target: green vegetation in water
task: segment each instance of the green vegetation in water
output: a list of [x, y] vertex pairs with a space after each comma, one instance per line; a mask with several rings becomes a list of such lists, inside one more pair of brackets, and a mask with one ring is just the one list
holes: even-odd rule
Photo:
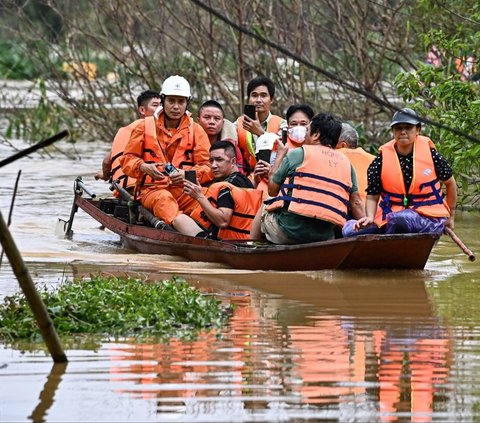
[[[220, 301], [193, 288], [182, 279], [174, 278], [158, 282], [150, 282], [133, 278], [104, 277], [100, 275], [89, 278], [63, 282], [54, 292], [46, 287], [40, 288], [40, 293], [59, 335], [94, 334], [115, 337], [154, 337], [166, 339], [171, 337], [188, 338], [207, 328], [220, 328], [225, 322], [228, 314], [222, 309]], [[0, 307], [0, 339], [10, 341], [28, 338], [32, 340], [38, 340], [41, 334], [23, 292], [6, 297]]]

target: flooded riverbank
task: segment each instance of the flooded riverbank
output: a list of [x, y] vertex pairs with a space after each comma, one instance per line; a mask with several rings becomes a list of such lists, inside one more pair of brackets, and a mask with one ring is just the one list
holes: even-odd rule
[[[206, 332], [194, 341], [171, 340], [167, 343], [143, 343], [132, 340], [81, 339], [65, 344], [69, 364], [53, 366], [43, 344], [2, 345], [0, 352], [0, 421], [87, 421], [180, 421], [185, 422], [310, 421], [475, 421], [480, 417], [475, 404], [480, 400], [476, 375], [480, 360], [478, 328], [480, 324], [479, 297], [480, 266], [477, 262], [471, 263], [452, 241], [443, 236], [435, 247], [425, 269], [421, 271], [382, 271], [254, 272], [230, 269], [216, 264], [190, 262], [177, 257], [139, 254], [122, 248], [116, 235], [99, 228], [99, 224], [80, 211], [75, 217], [73, 240], [55, 236], [57, 218], [68, 218], [73, 198], [73, 179], [80, 174], [99, 195], [109, 195], [107, 184], [92, 179], [100, 163], [107, 145], [86, 144], [76, 146], [82, 160], [72, 161], [59, 154], [22, 160], [3, 168], [0, 183], [0, 211], [7, 216], [18, 169], [22, 173], [12, 218], [11, 231], [35, 282], [55, 285], [67, 278], [101, 272], [116, 274], [126, 273], [158, 280], [179, 274], [194, 286], [237, 306], [228, 326], [219, 333]], [[480, 245], [477, 228], [480, 220], [477, 214], [459, 213], [456, 232], [472, 250], [478, 252]], [[19, 287], [5, 257], [0, 272], [0, 298], [18, 291]]]

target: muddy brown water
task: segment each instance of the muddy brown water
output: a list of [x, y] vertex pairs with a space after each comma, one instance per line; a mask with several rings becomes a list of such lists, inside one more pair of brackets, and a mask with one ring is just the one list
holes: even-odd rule
[[[6, 220], [18, 169], [22, 173], [12, 218], [11, 231], [35, 282], [54, 285], [68, 278], [101, 272], [139, 275], [157, 279], [180, 275], [199, 288], [215, 293], [223, 300], [238, 305], [228, 325], [220, 334], [206, 333], [191, 342], [173, 340], [166, 344], [151, 344], [132, 341], [78, 343], [66, 346], [68, 365], [53, 365], [42, 344], [26, 344], [20, 349], [2, 345], [0, 352], [0, 422], [23, 421], [45, 422], [150, 421], [210, 422], [283, 421], [478, 421], [480, 351], [479, 332], [480, 262], [470, 263], [452, 241], [443, 237], [435, 247], [425, 269], [421, 271], [381, 271], [255, 272], [228, 269], [217, 264], [192, 262], [176, 257], [139, 254], [122, 248], [116, 235], [100, 229], [98, 224], [81, 211], [75, 216], [72, 241], [54, 235], [57, 218], [68, 219], [72, 202], [74, 177], [81, 175], [98, 195], [109, 195], [105, 183], [93, 181], [94, 169], [99, 166], [106, 146], [87, 144], [76, 146], [83, 160], [72, 161], [55, 152], [50, 156], [33, 155], [0, 169], [0, 210]], [[473, 251], [479, 251], [479, 215], [462, 213], [458, 215], [456, 232]], [[4, 256], [0, 274], [0, 299], [20, 289]], [[12, 153], [0, 145], [0, 160]]]

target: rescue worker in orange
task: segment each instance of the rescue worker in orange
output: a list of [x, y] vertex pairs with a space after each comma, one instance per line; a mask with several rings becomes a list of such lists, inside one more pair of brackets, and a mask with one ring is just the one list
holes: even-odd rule
[[214, 100], [206, 100], [200, 107], [198, 113], [197, 121], [207, 134], [211, 145], [218, 141], [229, 139], [234, 143], [236, 152], [236, 164], [240, 172], [244, 173], [243, 167], [243, 158], [240, 150], [238, 146], [238, 137], [236, 127], [230, 120], [226, 119], [224, 110], [220, 103]]
[[261, 205], [262, 193], [254, 189], [250, 180], [237, 169], [235, 150], [233, 143], [227, 140], [223, 140], [213, 144], [210, 149], [210, 162], [215, 178], [215, 182], [207, 188], [203, 188], [189, 181], [185, 181], [184, 191], [197, 201], [198, 205], [190, 215], [197, 222], [207, 231], [211, 231], [211, 237], [221, 239], [248, 239], [253, 220]]
[[252, 119], [245, 115], [239, 117], [235, 123], [238, 133], [238, 137], [239, 147], [242, 153], [245, 173], [249, 176], [255, 168], [255, 176], [259, 178], [263, 177], [268, 178], [268, 171], [272, 162], [261, 161], [261, 166], [256, 167], [257, 163], [256, 156], [256, 143], [259, 137], [265, 134], [279, 134], [281, 129], [286, 126], [285, 120], [279, 116], [272, 114], [270, 110], [275, 94], [275, 86], [271, 78], [260, 76], [251, 80], [247, 86], [247, 90], [248, 104], [254, 105], [256, 109], [256, 119]]
[[347, 123], [342, 123], [342, 129], [336, 149], [347, 156], [347, 157], [352, 164], [356, 172], [359, 194], [364, 205], [366, 201], [367, 175], [367, 169], [375, 157], [375, 156], [367, 152], [361, 147], [358, 146], [358, 131]]
[[336, 225], [342, 227], [347, 218], [347, 212], [350, 205], [353, 214], [359, 218], [364, 216], [364, 210], [357, 188], [355, 172], [347, 157], [335, 150], [341, 130], [341, 122], [330, 113], [318, 113], [308, 126], [304, 146], [289, 150], [282, 142], [277, 142], [277, 155], [270, 174], [268, 183], [269, 195], [273, 197], [265, 201], [261, 211], [256, 215], [251, 234], [251, 239], [260, 239], [265, 236], [267, 240], [276, 244], [290, 244], [328, 240], [333, 238]]
[[[186, 169], [194, 169], [201, 184], [209, 183], [212, 178], [209, 163], [209, 140], [203, 129], [189, 117], [186, 110], [191, 96], [190, 86], [186, 78], [176, 75], [167, 78], [162, 85], [161, 94], [162, 109], [157, 118], [152, 116], [140, 121], [133, 131], [122, 158], [122, 169], [128, 175], [137, 179], [136, 191], [137, 197], [145, 208], [151, 211], [155, 216], [185, 235], [195, 236], [203, 231], [188, 215], [194, 208], [195, 202], [191, 197], [183, 193], [183, 187]], [[177, 170], [173, 173], [167, 174], [164, 166], [170, 162]]]
[[[404, 108], [394, 114], [391, 124], [394, 138], [380, 148], [379, 154], [368, 168], [368, 181], [366, 211], [366, 216], [358, 221], [349, 222], [344, 228], [344, 236], [350, 236], [362, 233], [443, 233], [445, 226], [453, 229], [457, 194], [457, 188], [452, 170], [447, 161], [436, 149], [432, 141], [428, 138], [420, 135], [421, 123], [416, 112], [409, 108]], [[445, 195], [442, 190], [442, 182], [445, 186]]]
[[[111, 151], [107, 152], [103, 160], [102, 167], [102, 171], [95, 173], [95, 179], [118, 181], [123, 188], [132, 193], [136, 182], [134, 178], [127, 177], [123, 172], [121, 168], [120, 159], [123, 154], [126, 145], [130, 138], [131, 133], [137, 124], [137, 120], [128, 125], [119, 129], [113, 141]], [[161, 103], [160, 94], [156, 91], [150, 90], [146, 90], [137, 97], [137, 110], [139, 115], [142, 119], [148, 116], [152, 116]], [[118, 197], [118, 193], [114, 191], [113, 195]]]

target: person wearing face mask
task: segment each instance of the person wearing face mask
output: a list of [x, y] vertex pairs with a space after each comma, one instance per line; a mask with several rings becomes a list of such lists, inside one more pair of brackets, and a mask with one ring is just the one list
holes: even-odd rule
[[[286, 113], [287, 129], [286, 146], [290, 149], [301, 147], [304, 143], [308, 125], [309, 125], [314, 115], [313, 109], [308, 104], [294, 104], [289, 107]], [[268, 192], [268, 173], [270, 169], [270, 165], [262, 161], [257, 164], [254, 173], [254, 182], [257, 189], [260, 189], [266, 193]], [[271, 155], [270, 163], [274, 163], [277, 152], [276, 146], [274, 146]], [[282, 139], [282, 134], [285, 129], [280, 131], [280, 136]], [[259, 139], [260, 143], [262, 140], [260, 137]]]
[[255, 217], [249, 237], [254, 240], [265, 238], [274, 244], [291, 244], [321, 241], [334, 238], [336, 226], [343, 227], [348, 217], [347, 213], [350, 206], [354, 216], [358, 219], [362, 218], [365, 214], [361, 200], [358, 194], [355, 171], [346, 157], [335, 149], [341, 129], [341, 122], [334, 116], [328, 113], [319, 113], [309, 122], [303, 146], [289, 150], [286, 145], [277, 141], [277, 154], [269, 176], [268, 194], [272, 197], [264, 201], [264, 205]]

